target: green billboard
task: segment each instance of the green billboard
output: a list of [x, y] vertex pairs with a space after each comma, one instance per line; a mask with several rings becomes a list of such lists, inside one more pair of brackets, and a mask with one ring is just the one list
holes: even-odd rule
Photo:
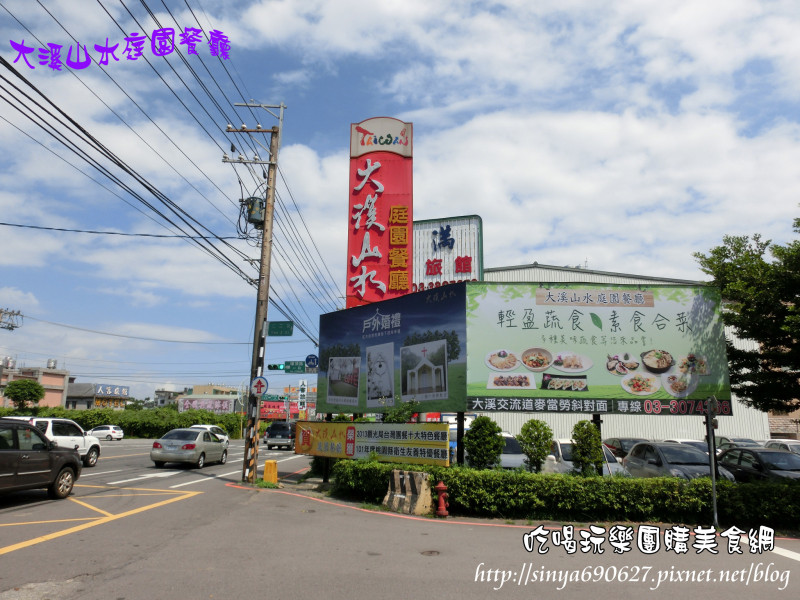
[[722, 414], [731, 414], [729, 377], [718, 290], [705, 286], [631, 286], [581, 283], [559, 284], [509, 284], [481, 282], [467, 284], [467, 411], [573, 412], [668, 415], [703, 414], [703, 400], [713, 394], [721, 401]]

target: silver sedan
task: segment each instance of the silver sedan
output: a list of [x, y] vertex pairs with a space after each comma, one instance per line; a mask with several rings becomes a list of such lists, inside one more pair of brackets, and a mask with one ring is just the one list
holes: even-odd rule
[[168, 462], [189, 463], [200, 469], [208, 462], [218, 462], [224, 465], [227, 461], [227, 451], [221, 439], [207, 430], [195, 428], [184, 428], [180, 429], [173, 429], [154, 442], [150, 454], [150, 458], [158, 469]]

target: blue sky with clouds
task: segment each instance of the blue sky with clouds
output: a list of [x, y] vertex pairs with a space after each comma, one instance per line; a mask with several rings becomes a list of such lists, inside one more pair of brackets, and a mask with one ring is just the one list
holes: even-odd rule
[[[10, 39], [38, 48], [49, 43], [88, 45], [120, 42], [119, 61], [74, 72], [14, 65], [32, 84], [163, 194], [159, 199], [109, 161], [90, 152], [108, 171], [99, 173], [25, 116], [43, 112], [10, 85], [20, 81], [3, 66], [0, 96], [0, 222], [29, 226], [156, 235], [181, 233], [118, 184], [122, 183], [166, 214], [169, 201], [206, 234], [218, 235], [213, 257], [193, 243], [177, 238], [117, 236], [0, 226], [0, 306], [24, 313], [23, 327], [0, 333], [0, 354], [35, 367], [54, 357], [81, 380], [127, 384], [141, 399], [157, 389], [212, 382], [239, 385], [248, 379], [256, 289], [244, 279], [254, 275], [255, 244], [237, 237], [238, 199], [254, 193], [261, 177], [220, 161], [232, 142], [253, 157], [243, 140], [224, 133], [226, 123], [272, 126], [275, 118], [232, 106], [235, 102], [285, 103], [272, 281], [276, 296], [297, 315], [312, 338], [318, 337], [318, 315], [343, 306], [346, 249], [349, 124], [375, 116], [390, 116], [415, 123], [414, 211], [416, 220], [477, 213], [484, 221], [484, 265], [494, 267], [538, 263], [695, 280], [704, 279], [691, 253], [708, 251], [727, 234], [759, 234], [781, 244], [794, 239], [799, 172], [800, 18], [794, 2], [742, 0], [612, 2], [599, 0], [519, 1], [342, 0], [105, 2], [3, 0], [0, 10], [0, 55], [10, 63], [17, 57]], [[231, 59], [215, 59], [204, 45], [184, 63], [177, 54], [130, 62], [121, 52], [125, 33], [162, 27], [217, 29], [230, 38]], [[300, 360], [316, 350], [305, 335], [269, 339], [267, 359]], [[297, 383], [298, 375], [269, 375], [271, 388]], [[272, 306], [270, 319], [285, 320]]]

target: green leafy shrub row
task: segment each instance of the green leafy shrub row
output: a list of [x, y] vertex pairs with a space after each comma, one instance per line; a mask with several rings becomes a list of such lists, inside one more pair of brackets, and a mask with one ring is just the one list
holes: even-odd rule
[[[243, 417], [236, 414], [218, 415], [212, 412], [203, 410], [191, 410], [180, 413], [174, 407], [157, 409], [137, 410], [117, 410], [109, 409], [71, 410], [60, 407], [51, 408], [41, 407], [34, 412], [39, 417], [67, 418], [76, 422], [87, 431], [101, 425], [111, 424], [121, 426], [126, 437], [157, 439], [171, 429], [190, 426], [194, 424], [213, 424], [221, 427], [233, 438], [241, 438], [241, 426]], [[0, 416], [17, 415], [32, 415], [34, 411], [21, 412], [10, 409], [0, 409]]]
[[[706, 525], [712, 522], [711, 480], [707, 478], [688, 481], [677, 478], [584, 477], [558, 474], [539, 474], [522, 471], [478, 470], [465, 467], [437, 467], [345, 460], [339, 460], [333, 468], [333, 493], [338, 496], [379, 504], [386, 494], [393, 469], [424, 471], [430, 473], [432, 485], [442, 480], [448, 488], [449, 513], [457, 515], [547, 521], [600, 522], [663, 522]], [[779, 483], [740, 484], [722, 481], [717, 484], [719, 521], [722, 526], [755, 527], [763, 525], [780, 530], [797, 530], [800, 511], [800, 485], [793, 482]]]

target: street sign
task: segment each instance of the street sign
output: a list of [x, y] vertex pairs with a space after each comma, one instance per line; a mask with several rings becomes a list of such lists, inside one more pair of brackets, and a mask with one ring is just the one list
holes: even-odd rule
[[305, 362], [306, 367], [313, 368], [314, 368], [318, 367], [319, 363], [319, 359], [317, 355], [311, 354], [306, 357]]
[[306, 368], [305, 361], [285, 361], [284, 363], [285, 367], [284, 372], [287, 373], [306, 373]]
[[252, 380], [250, 388], [251, 393], [257, 396], [259, 396], [268, 390], [268, 381], [263, 377], [257, 377]]
[[263, 393], [261, 396], [261, 400], [264, 401], [269, 401], [276, 402], [281, 400], [281, 397], [279, 395]]
[[268, 323], [267, 336], [291, 336], [293, 333], [293, 327], [294, 323], [291, 321], [269, 321]]

